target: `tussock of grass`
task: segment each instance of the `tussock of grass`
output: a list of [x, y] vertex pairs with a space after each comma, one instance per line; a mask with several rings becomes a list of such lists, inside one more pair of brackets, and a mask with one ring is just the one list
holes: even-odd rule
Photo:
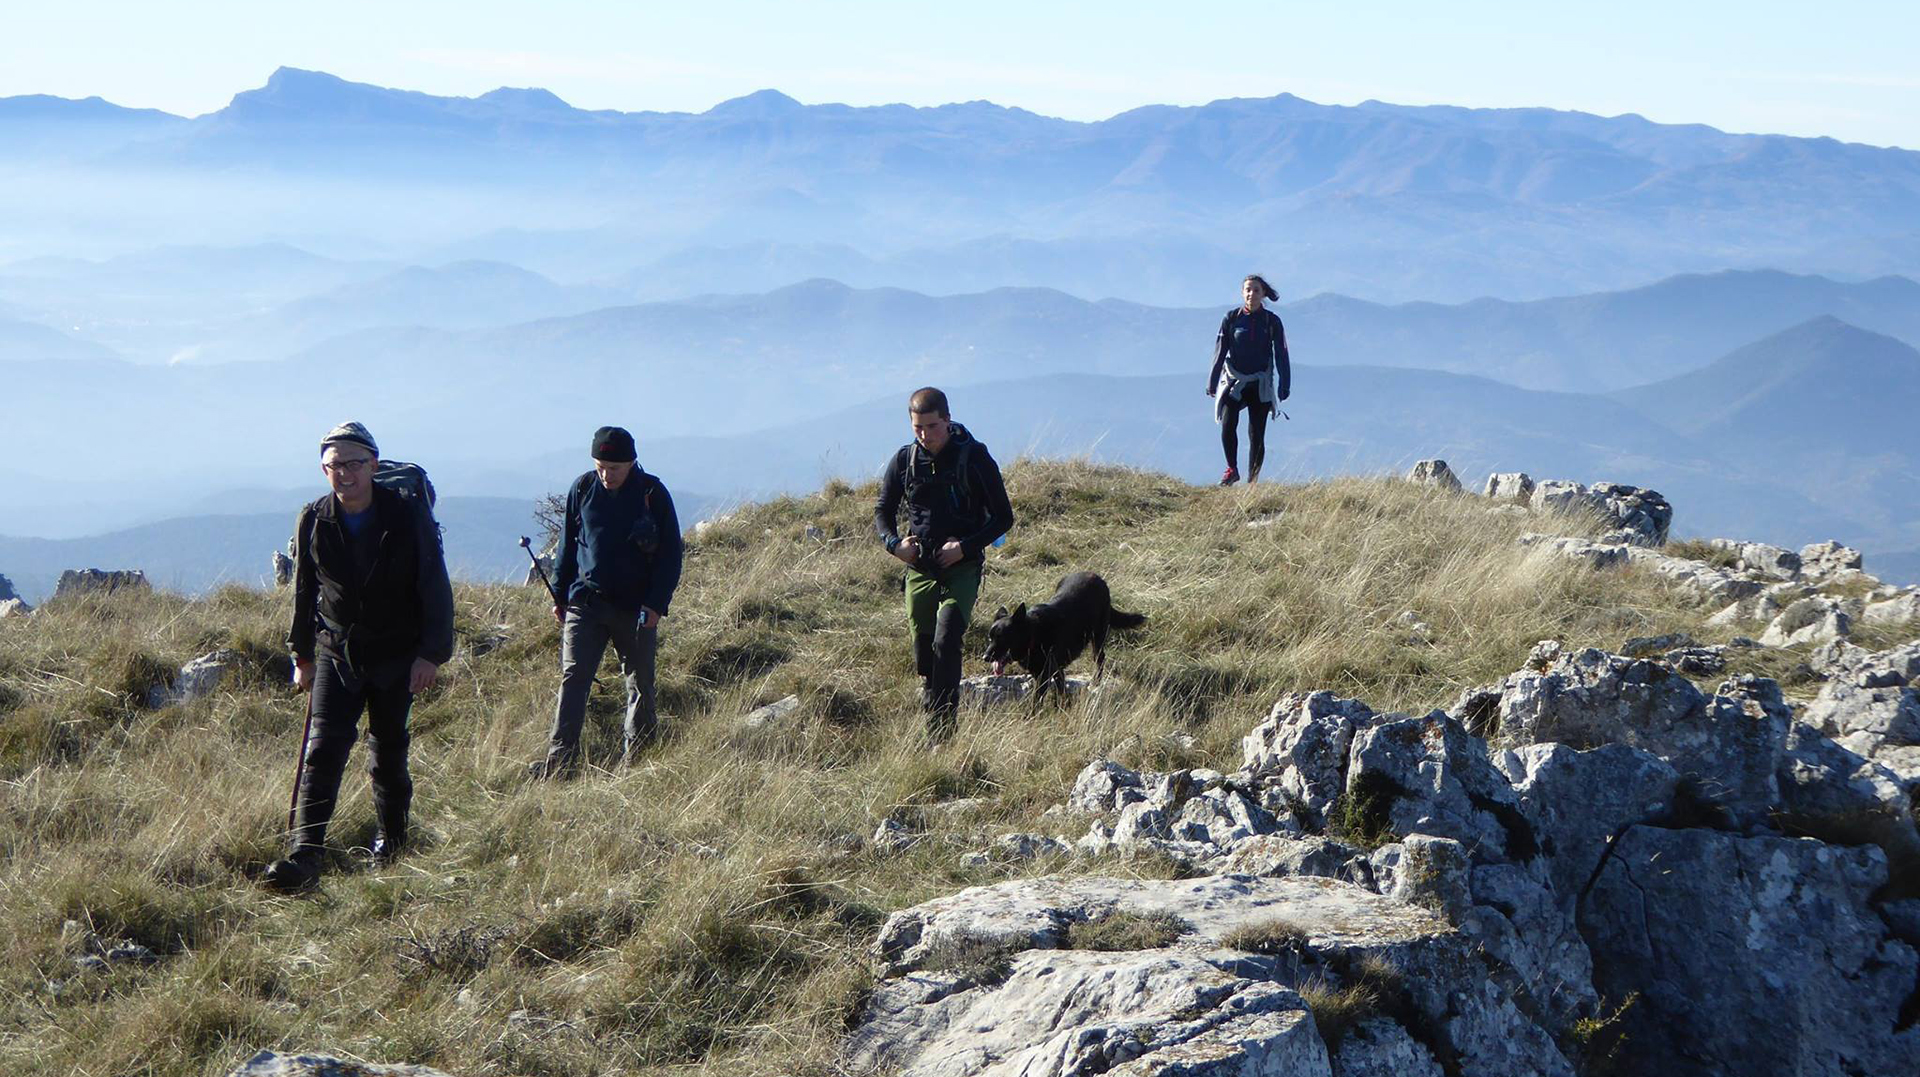
[[1370, 957], [1358, 961], [1339, 979], [1319, 973], [1302, 982], [1297, 989], [1313, 1015], [1316, 1028], [1328, 1048], [1335, 1048], [1350, 1029], [1375, 1016], [1408, 1017], [1401, 971], [1390, 963]]
[[[523, 765], [543, 751], [557, 679], [558, 632], [540, 588], [457, 587], [461, 648], [414, 710], [415, 850], [389, 870], [339, 852], [316, 895], [288, 900], [262, 892], [252, 877], [277, 848], [303, 713], [279, 662], [291, 596], [229, 588], [198, 602], [136, 591], [46, 606], [29, 620], [0, 622], [0, 865], [0, 1066], [13, 1073], [218, 1074], [258, 1047], [318, 1048], [475, 1074], [824, 1073], [870, 982], [868, 946], [884, 913], [967, 886], [1052, 870], [1167, 878], [1166, 860], [964, 864], [961, 857], [1006, 830], [1061, 831], [1044, 813], [1088, 759], [1106, 755], [1131, 765], [1236, 767], [1241, 736], [1283, 692], [1327, 688], [1385, 710], [1425, 711], [1513, 670], [1539, 638], [1606, 647], [1624, 636], [1684, 631], [1710, 642], [1704, 611], [1649, 574], [1598, 573], [1514, 542], [1530, 522], [1488, 513], [1481, 501], [1376, 479], [1218, 490], [1124, 469], [1022, 460], [1007, 471], [1020, 525], [990, 560], [981, 607], [1044, 599], [1067, 570], [1094, 569], [1109, 579], [1117, 605], [1149, 614], [1147, 627], [1115, 637], [1101, 695], [1058, 708], [965, 710], [954, 742], [934, 750], [925, 743], [896, 566], [868, 538], [873, 487], [832, 484], [818, 494], [748, 507], [691, 542], [684, 583], [663, 630], [658, 679], [666, 737], [628, 770], [610, 770], [621, 747], [612, 656], [589, 712], [586, 774], [576, 783], [528, 785]], [[157, 676], [219, 646], [242, 652], [241, 672], [208, 698], [156, 713], [132, 701]], [[139, 941], [166, 956], [154, 965], [81, 973], [61, 932]], [[342, 850], [371, 836], [373, 817], [356, 755], [332, 840]], [[892, 815], [926, 833], [902, 853], [868, 847], [876, 823]], [[791, 719], [754, 732], [740, 726], [749, 709], [791, 693], [803, 702]], [[1411, 643], [1394, 621], [1408, 609], [1434, 628], [1432, 643]]]
[[1731, 569], [1738, 565], [1740, 558], [1736, 551], [1717, 546], [1704, 539], [1678, 539], [1669, 542], [1663, 552], [1676, 557], [1702, 562], [1718, 568]]
[[1139, 913], [1123, 910], [1115, 910], [1102, 917], [1070, 925], [1067, 937], [1067, 949], [1103, 951], [1131, 951], [1163, 948], [1170, 945], [1190, 929], [1186, 921], [1174, 914], [1163, 912]]
[[1251, 953], [1271, 956], [1301, 951], [1310, 936], [1307, 930], [1296, 922], [1284, 918], [1276, 917], [1243, 925], [1224, 934], [1220, 939], [1222, 946]]

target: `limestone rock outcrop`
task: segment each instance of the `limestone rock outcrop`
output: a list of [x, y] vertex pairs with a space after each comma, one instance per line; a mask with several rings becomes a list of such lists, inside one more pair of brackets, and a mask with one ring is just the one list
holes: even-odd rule
[[90, 568], [82, 570], [65, 570], [59, 577], [53, 597], [54, 601], [91, 593], [112, 593], [123, 590], [151, 590], [151, 585], [141, 570], [120, 570], [108, 571]]
[[[1352, 1064], [1379, 1058], [1448, 1058], [1462, 1073], [1572, 1075], [1572, 1068], [1549, 1035], [1500, 987], [1487, 979], [1474, 941], [1430, 910], [1333, 879], [1222, 876], [1195, 880], [1037, 879], [972, 889], [895, 914], [882, 929], [875, 950], [888, 973], [875, 989], [847, 1049], [852, 1069], [886, 1067], [904, 1074], [1330, 1074], [1336, 1071], [1306, 996], [1370, 979], [1383, 998], [1351, 1049]], [[1165, 924], [1165, 932], [1115, 953], [1069, 949], [1080, 926], [1103, 924], [1119, 916]]]
[[[1177, 881], [1047, 877], [967, 890], [894, 915], [875, 944], [884, 976], [850, 1045], [851, 1062], [917, 1074], [1216, 1073], [1572, 1073], [1573, 1029], [1610, 1022], [1624, 1072], [1826, 1074], [1920, 1072], [1920, 899], [1920, 831], [1913, 819], [1920, 774], [1920, 642], [1876, 653], [1838, 640], [1815, 656], [1828, 681], [1798, 714], [1773, 680], [1733, 676], [1707, 693], [1688, 678], [1729, 650], [1675, 637], [1630, 640], [1644, 658], [1542, 642], [1520, 670], [1427, 716], [1386, 714], [1326, 691], [1286, 695], [1243, 737], [1240, 769], [1150, 772], [1099, 759], [1082, 771], [1055, 818], [1087, 822], [1082, 838], [1011, 835], [1054, 855], [1163, 854], [1191, 876]], [[1326, 1034], [1313, 1015], [1317, 998], [1366, 982], [1376, 1008]], [[1077, 940], [1118, 916], [1160, 925], [1117, 954], [1083, 955]]]

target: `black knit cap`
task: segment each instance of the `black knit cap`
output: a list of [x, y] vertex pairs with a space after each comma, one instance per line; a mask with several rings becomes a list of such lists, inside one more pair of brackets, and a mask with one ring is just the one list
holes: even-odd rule
[[598, 461], [615, 463], [636, 461], [635, 441], [627, 430], [614, 426], [603, 426], [592, 435], [591, 457]]

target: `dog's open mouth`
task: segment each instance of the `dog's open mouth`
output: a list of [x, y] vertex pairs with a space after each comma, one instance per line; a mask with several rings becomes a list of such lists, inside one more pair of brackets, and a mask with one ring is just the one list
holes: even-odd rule
[[996, 660], [991, 663], [992, 675], [997, 677], [1004, 675], [1005, 666], [1005, 662]]

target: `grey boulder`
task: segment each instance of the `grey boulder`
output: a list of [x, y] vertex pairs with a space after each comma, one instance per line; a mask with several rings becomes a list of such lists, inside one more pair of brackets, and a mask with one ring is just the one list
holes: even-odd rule
[[1499, 503], [1525, 505], [1530, 502], [1534, 488], [1534, 482], [1530, 476], [1523, 472], [1489, 474], [1482, 495]]
[[388, 1065], [365, 1063], [323, 1055], [298, 1055], [282, 1054], [269, 1050], [262, 1050], [230, 1072], [227, 1077], [447, 1077], [442, 1071], [419, 1065]]
[[1794, 602], [1775, 617], [1760, 638], [1762, 645], [1777, 647], [1825, 644], [1851, 636], [1852, 620], [1841, 602], [1824, 596], [1810, 596]]
[[1407, 476], [1408, 482], [1435, 487], [1442, 490], [1456, 492], [1462, 490], [1462, 484], [1444, 459], [1424, 459], [1415, 463]]

